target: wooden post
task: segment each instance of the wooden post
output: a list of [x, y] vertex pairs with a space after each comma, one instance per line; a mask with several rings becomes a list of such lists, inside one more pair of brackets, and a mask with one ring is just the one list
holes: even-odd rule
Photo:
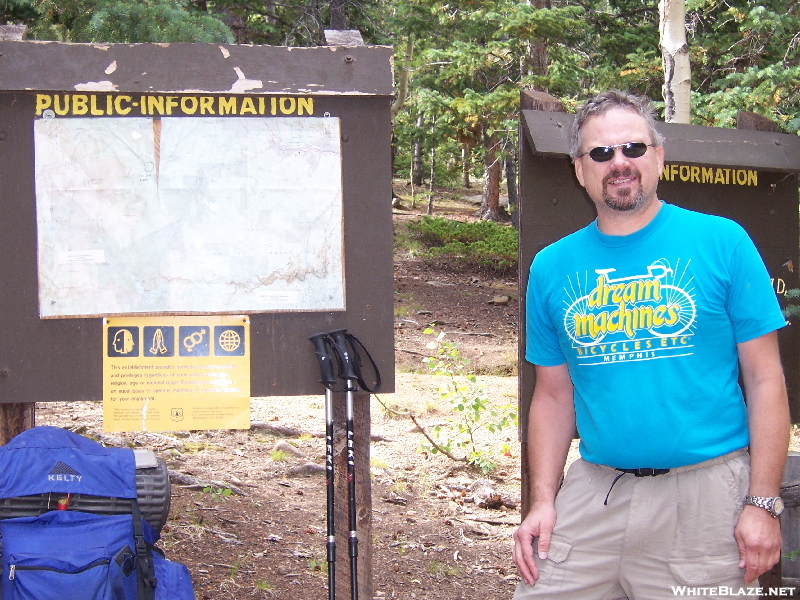
[[748, 111], [739, 111], [737, 114], [737, 129], [776, 132], [780, 131], [778, 124], [769, 118], [759, 114]]
[[[373, 596], [372, 591], [372, 509], [370, 467], [369, 463], [371, 430], [370, 413], [370, 394], [357, 391], [354, 395], [354, 447], [358, 550], [357, 573], [359, 600], [371, 600]], [[350, 560], [348, 552], [348, 513], [347, 448], [345, 424], [345, 393], [334, 393], [334, 404], [333, 408], [334, 430], [333, 438], [334, 452], [335, 513], [336, 557], [335, 569], [337, 598], [350, 598]]]
[[325, 44], [331, 46], [364, 46], [365, 44], [362, 36], [359, 30], [341, 30], [333, 29], [331, 30], [324, 30]]
[[520, 98], [521, 104], [520, 108], [523, 110], [536, 110], [554, 112], [566, 112], [562, 102], [557, 98], [545, 92], [537, 90], [522, 90]]
[[0, 405], [0, 445], [4, 445], [15, 436], [25, 430], [32, 428], [35, 424], [35, 403], [4, 403]]
[[[519, 403], [521, 454], [521, 518], [524, 519], [530, 508], [530, 485], [527, 434], [527, 418], [531, 397], [519, 398]], [[545, 92], [537, 90], [522, 90], [520, 96], [520, 110], [534, 110], [566, 113], [562, 102], [557, 98]], [[520, 359], [524, 361], [524, 349], [520, 349]], [[521, 332], [520, 339], [524, 339], [524, 332]], [[522, 298], [525, 290], [520, 290]], [[525, 323], [521, 321], [521, 327]]]

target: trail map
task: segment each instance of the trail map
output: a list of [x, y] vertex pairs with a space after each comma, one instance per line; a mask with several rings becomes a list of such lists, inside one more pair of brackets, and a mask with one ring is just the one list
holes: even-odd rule
[[35, 120], [35, 174], [38, 232], [40, 317], [47, 318], [149, 314], [233, 313], [344, 310], [343, 216], [340, 135], [338, 118], [165, 117], [161, 118], [46, 118]]

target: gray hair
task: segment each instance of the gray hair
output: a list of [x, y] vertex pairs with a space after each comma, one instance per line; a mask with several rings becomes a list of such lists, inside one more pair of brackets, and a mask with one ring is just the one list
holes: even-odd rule
[[599, 116], [614, 108], [621, 108], [632, 112], [644, 118], [648, 127], [653, 145], [657, 147], [663, 145], [663, 136], [655, 129], [655, 110], [650, 99], [644, 96], [639, 96], [616, 90], [611, 90], [600, 94], [588, 100], [578, 109], [571, 128], [570, 155], [573, 161], [577, 159], [581, 152], [582, 140], [582, 129], [585, 123], [590, 117]]

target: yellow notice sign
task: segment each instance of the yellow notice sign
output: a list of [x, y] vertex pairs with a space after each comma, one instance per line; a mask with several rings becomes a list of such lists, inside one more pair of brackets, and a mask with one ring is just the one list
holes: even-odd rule
[[249, 321], [246, 316], [199, 316], [183, 317], [104, 318], [103, 395], [104, 431], [156, 431], [249, 428], [250, 378]]

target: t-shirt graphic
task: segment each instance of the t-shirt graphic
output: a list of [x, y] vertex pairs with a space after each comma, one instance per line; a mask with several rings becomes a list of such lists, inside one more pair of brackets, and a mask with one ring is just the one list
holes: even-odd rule
[[564, 290], [568, 307], [564, 314], [564, 329], [570, 338], [578, 365], [597, 365], [625, 361], [643, 361], [691, 355], [693, 330], [697, 314], [694, 296], [693, 278], [689, 270], [690, 261], [676, 260], [674, 269], [668, 260], [660, 259], [644, 267], [641, 274], [624, 277], [615, 277], [615, 268], [603, 268], [571, 281]]

